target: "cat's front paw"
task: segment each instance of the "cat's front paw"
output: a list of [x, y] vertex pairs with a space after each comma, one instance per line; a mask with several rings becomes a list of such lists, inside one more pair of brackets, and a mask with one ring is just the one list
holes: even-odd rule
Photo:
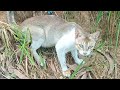
[[75, 61], [78, 65], [83, 64], [86, 62], [82, 59], [79, 59]]
[[67, 71], [63, 71], [63, 75], [66, 77], [70, 77], [71, 73], [70, 70], [65, 70]]
[[41, 66], [42, 67], [46, 65], [46, 63], [44, 59], [42, 60], [44, 61], [37, 61], [37, 64]]
[[45, 60], [41, 61], [43, 62], [40, 62], [40, 64], [42, 67], [46, 64]]

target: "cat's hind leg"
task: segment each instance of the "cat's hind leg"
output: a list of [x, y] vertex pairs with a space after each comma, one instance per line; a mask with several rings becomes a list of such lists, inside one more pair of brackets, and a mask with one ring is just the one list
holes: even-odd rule
[[[37, 49], [40, 48], [40, 47], [44, 41], [43, 39], [40, 39], [36, 41], [34, 40], [33, 40], [30, 47], [31, 51], [31, 53], [32, 53], [34, 57], [37, 62], [38, 66], [40, 63], [41, 66], [45, 65], [40, 61], [40, 57], [37, 52]], [[45, 62], [44, 61], [44, 63], [45, 63]]]

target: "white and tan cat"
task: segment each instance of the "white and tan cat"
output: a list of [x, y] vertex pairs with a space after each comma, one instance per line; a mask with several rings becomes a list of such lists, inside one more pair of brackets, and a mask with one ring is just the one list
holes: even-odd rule
[[[21, 23], [20, 27], [21, 27], [23, 32], [27, 32], [26, 31], [28, 27], [31, 33], [32, 39], [31, 47], [30, 45], [31, 51], [36, 61], [39, 63], [40, 59], [38, 54], [37, 54], [36, 50], [41, 47], [50, 47], [55, 46], [59, 62], [60, 63], [63, 75], [69, 77], [70, 75], [71, 74], [66, 65], [66, 59], [65, 57], [66, 53], [71, 52], [72, 56], [77, 64], [79, 64], [83, 61], [82, 58], [78, 58], [78, 54], [80, 54], [84, 56], [86, 56], [90, 55], [94, 47], [99, 35], [99, 31], [96, 32], [92, 34], [90, 34], [84, 31], [81, 26], [80, 26], [74, 22], [68, 22], [61, 18], [57, 16], [51, 15], [47, 15], [43, 16], [35, 16], [27, 19], [23, 22]], [[7, 11], [8, 15], [9, 23], [14, 22], [14, 16], [13, 11]], [[12, 17], [11, 19], [9, 18]], [[42, 63], [41, 64], [42, 66]]]

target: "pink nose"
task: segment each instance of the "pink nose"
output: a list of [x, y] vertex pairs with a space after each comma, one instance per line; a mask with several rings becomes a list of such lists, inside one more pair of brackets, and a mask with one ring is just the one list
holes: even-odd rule
[[87, 55], [87, 53], [82, 53], [85, 55]]

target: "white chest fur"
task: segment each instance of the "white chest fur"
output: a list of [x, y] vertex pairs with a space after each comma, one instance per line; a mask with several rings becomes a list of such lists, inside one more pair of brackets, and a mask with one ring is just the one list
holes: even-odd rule
[[71, 31], [62, 36], [58, 42], [57, 42], [56, 46], [57, 48], [61, 48], [63, 52], [64, 51], [66, 53], [74, 49], [75, 49], [75, 29], [74, 27]]

